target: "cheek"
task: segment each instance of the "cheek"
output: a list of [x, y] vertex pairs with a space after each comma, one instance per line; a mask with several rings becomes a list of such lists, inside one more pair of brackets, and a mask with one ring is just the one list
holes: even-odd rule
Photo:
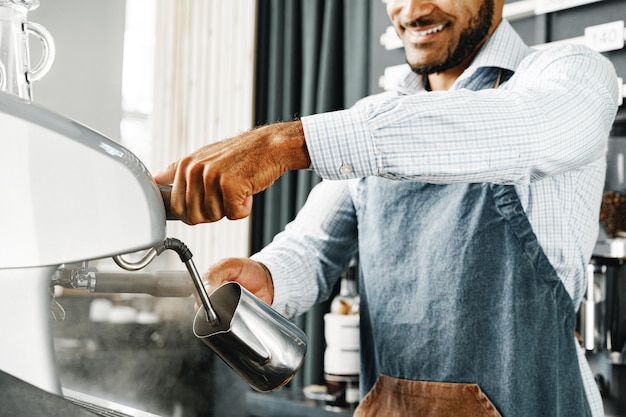
[[386, 3], [386, 8], [387, 14], [392, 21], [393, 21], [395, 17], [402, 9], [407, 0], [387, 0]]

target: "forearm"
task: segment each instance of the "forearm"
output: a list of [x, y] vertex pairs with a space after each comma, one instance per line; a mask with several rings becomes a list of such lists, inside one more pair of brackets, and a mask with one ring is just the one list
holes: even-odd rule
[[286, 316], [291, 317], [303, 313], [316, 303], [329, 297], [335, 282], [356, 252], [356, 221], [347, 183], [342, 181], [324, 181], [313, 189], [306, 203], [294, 221], [287, 225], [284, 231], [275, 237], [274, 241], [257, 254], [253, 255], [252, 259], [265, 265], [271, 273], [274, 286], [274, 300], [273, 307]]

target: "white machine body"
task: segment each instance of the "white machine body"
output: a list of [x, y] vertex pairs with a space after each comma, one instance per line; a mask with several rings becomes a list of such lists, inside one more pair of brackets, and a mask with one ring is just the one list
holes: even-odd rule
[[129, 150], [86, 127], [34, 104], [0, 92], [0, 166], [3, 182], [0, 201], [0, 369], [40, 388], [55, 393], [61, 393], [55, 369], [50, 326], [50, 277], [59, 265], [129, 253], [152, 247], [165, 239], [166, 221], [162, 197], [148, 170]]

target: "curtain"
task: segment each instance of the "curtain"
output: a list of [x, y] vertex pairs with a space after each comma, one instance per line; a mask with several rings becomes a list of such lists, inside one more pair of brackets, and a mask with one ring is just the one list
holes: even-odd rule
[[[255, 120], [256, 125], [288, 120], [316, 113], [337, 110], [349, 107], [367, 94], [368, 74], [369, 2], [361, 0], [258, 0]], [[255, 198], [252, 215], [251, 250], [256, 252], [271, 241], [295, 215], [304, 203], [311, 188], [321, 180], [314, 173], [306, 171], [287, 172], [271, 187]], [[323, 314], [328, 311], [328, 303], [315, 307], [297, 321], [309, 337], [309, 345], [303, 369], [294, 381], [295, 387], [323, 383]]]
[[[158, 0], [156, 9], [154, 99], [151, 118], [152, 130], [151, 159], [156, 170], [160, 170], [170, 163], [202, 146], [252, 128], [254, 97], [254, 66], [256, 4], [254, 0], [205, 1], [187, 0]], [[189, 226], [179, 222], [168, 222], [168, 235], [181, 239], [192, 251], [197, 268], [201, 274], [212, 264], [224, 257], [243, 257], [249, 254], [250, 223], [247, 219], [231, 221], [225, 219], [217, 223]], [[174, 254], [163, 253], [172, 269], [184, 268]]]

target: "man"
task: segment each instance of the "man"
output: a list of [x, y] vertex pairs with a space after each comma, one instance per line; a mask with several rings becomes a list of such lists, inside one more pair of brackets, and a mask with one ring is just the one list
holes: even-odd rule
[[288, 170], [312, 168], [326, 180], [316, 187], [296, 219], [267, 247], [250, 259], [228, 259], [211, 268], [205, 279], [213, 286], [235, 279], [290, 318], [328, 297], [335, 279], [358, 251], [361, 269], [362, 390], [366, 393], [355, 416], [603, 416], [602, 404], [591, 374], [574, 336], [575, 316], [585, 285], [585, 270], [597, 237], [598, 215], [604, 179], [607, 137], [617, 110], [616, 72], [605, 58], [581, 46], [563, 46], [535, 52], [526, 46], [502, 17], [503, 0], [387, 0], [387, 13], [403, 42], [410, 70], [395, 92], [368, 97], [351, 109], [258, 128], [229, 140], [204, 147], [177, 162], [155, 177], [158, 183], [173, 185], [171, 205], [176, 214], [189, 224], [248, 216], [254, 195]]

